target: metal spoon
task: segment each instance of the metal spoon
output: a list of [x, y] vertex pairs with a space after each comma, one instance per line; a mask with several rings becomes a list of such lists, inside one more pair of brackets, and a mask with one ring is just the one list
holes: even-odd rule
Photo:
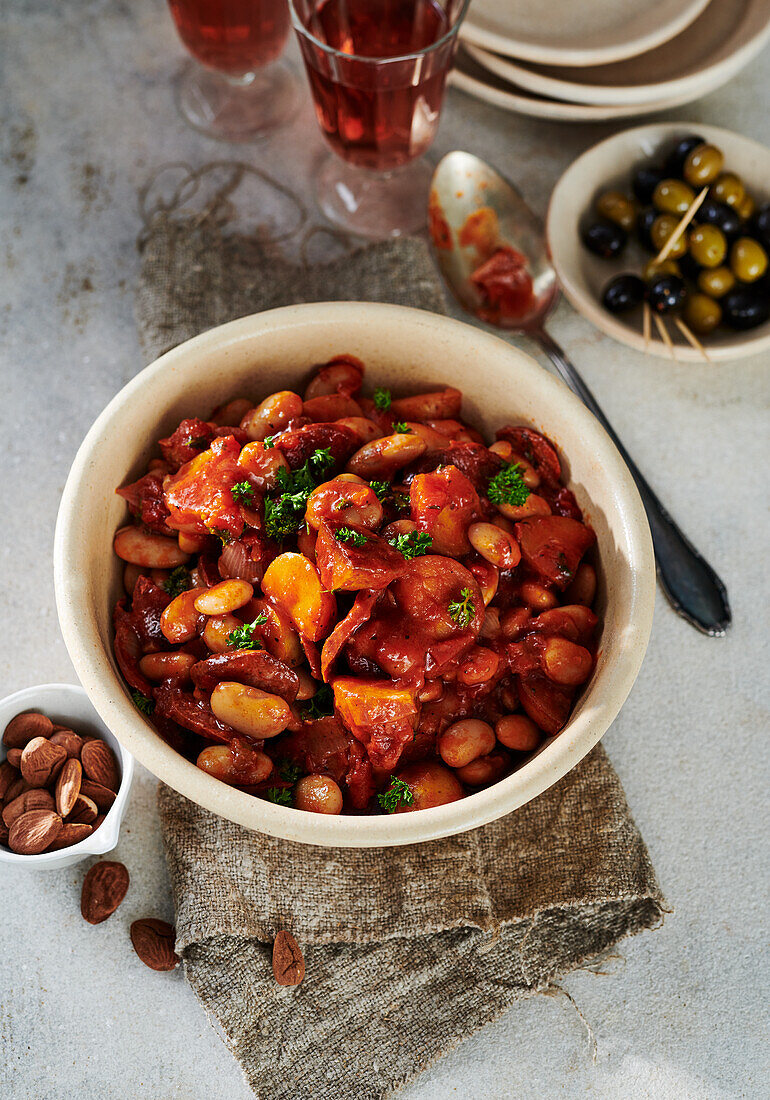
[[482, 298], [469, 279], [481, 261], [473, 240], [461, 245], [459, 232], [468, 225], [468, 217], [483, 209], [482, 219], [488, 228], [496, 225], [498, 241], [526, 255], [533, 284], [533, 304], [524, 316], [497, 322], [510, 331], [532, 338], [548, 355], [561, 378], [599, 420], [622, 455], [638, 487], [650, 523], [660, 584], [673, 609], [700, 631], [711, 636], [724, 635], [732, 620], [725, 584], [675, 524], [627, 452], [579, 373], [545, 327], [545, 319], [557, 301], [559, 290], [555, 271], [549, 260], [543, 226], [512, 185], [478, 157], [458, 150], [443, 157], [433, 176], [430, 201], [431, 229], [438, 262], [446, 281], [462, 306], [478, 319]]

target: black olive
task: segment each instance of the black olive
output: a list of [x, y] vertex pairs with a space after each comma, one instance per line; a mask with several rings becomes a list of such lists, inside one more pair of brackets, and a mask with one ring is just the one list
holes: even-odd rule
[[757, 209], [752, 218], [750, 224], [750, 233], [764, 245], [766, 249], [770, 249], [770, 202], [766, 202]]
[[602, 303], [610, 313], [621, 313], [631, 310], [642, 302], [646, 294], [646, 288], [643, 280], [636, 275], [629, 273], [624, 273], [613, 278], [606, 286], [602, 295]]
[[596, 222], [589, 225], [582, 233], [582, 241], [589, 250], [604, 259], [610, 259], [620, 254], [627, 243], [627, 233], [620, 226], [607, 222]]
[[687, 278], [693, 281], [697, 280], [701, 268], [689, 251], [677, 260], [682, 274]]
[[758, 284], [737, 287], [725, 296], [721, 303], [723, 311], [723, 322], [728, 326], [736, 330], [743, 331], [752, 329], [764, 323], [770, 319], [770, 296], [767, 289]]
[[705, 139], [698, 135], [691, 135], [680, 140], [669, 155], [665, 163], [666, 174], [682, 178], [685, 161], [690, 152], [698, 146], [705, 143]]
[[677, 309], [682, 305], [686, 297], [686, 288], [683, 279], [675, 275], [668, 274], [657, 277], [649, 286], [648, 291], [649, 304], [654, 311], [661, 314]]
[[708, 224], [713, 225], [720, 229], [729, 240], [739, 234], [742, 230], [742, 223], [739, 213], [727, 205], [707, 196], [694, 217], [695, 223], [703, 225]]
[[632, 189], [637, 199], [644, 204], [651, 203], [653, 194], [657, 185], [667, 176], [665, 171], [661, 166], [644, 164], [635, 169], [632, 176]]
[[636, 225], [638, 238], [643, 247], [651, 252], [656, 252], [651, 235], [652, 226], [657, 218], [658, 214], [654, 207], [650, 206], [641, 210], [638, 215]]

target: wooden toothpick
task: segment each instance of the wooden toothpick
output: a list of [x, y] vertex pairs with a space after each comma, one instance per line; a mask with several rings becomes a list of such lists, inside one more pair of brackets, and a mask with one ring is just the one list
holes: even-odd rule
[[667, 258], [687, 227], [690, 223], [708, 194], [709, 186], [705, 186], [694, 200], [686, 212], [683, 216], [653, 262], [658, 265]]
[[645, 352], [649, 347], [651, 336], [651, 310], [648, 302], [645, 301], [643, 305], [643, 335], [645, 347]]
[[675, 324], [680, 331], [693, 348], [700, 352], [706, 362], [712, 362], [706, 349], [687, 325], [679, 318], [675, 318]]
[[656, 326], [664, 343], [669, 350], [671, 357], [675, 360], [677, 360], [676, 352], [673, 343], [663, 320], [656, 312], [653, 315]]

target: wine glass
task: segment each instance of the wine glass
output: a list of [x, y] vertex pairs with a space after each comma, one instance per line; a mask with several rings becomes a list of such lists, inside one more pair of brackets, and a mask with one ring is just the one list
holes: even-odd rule
[[247, 141], [281, 125], [294, 113], [298, 102], [298, 82], [288, 68], [278, 60], [285, 46], [291, 24], [287, 0], [169, 0], [169, 6], [181, 40], [195, 60], [184, 71], [177, 88], [177, 104], [181, 114], [192, 126], [210, 136], [230, 141]]
[[305, 62], [319, 124], [335, 155], [327, 157], [315, 178], [319, 204], [328, 218], [349, 231], [369, 237], [397, 236], [419, 230], [425, 222], [431, 171], [420, 158], [432, 143], [437, 129], [447, 76], [457, 45], [457, 32], [471, 0], [290, 0], [292, 18]]

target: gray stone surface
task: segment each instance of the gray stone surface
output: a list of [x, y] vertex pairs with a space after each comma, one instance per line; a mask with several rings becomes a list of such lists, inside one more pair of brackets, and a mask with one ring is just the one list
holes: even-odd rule
[[[717, 367], [679, 366], [636, 354], [609, 341], [563, 303], [552, 323], [639, 463], [678, 519], [728, 583], [736, 620], [729, 639], [701, 638], [659, 600], [649, 655], [628, 703], [605, 739], [674, 911], [662, 929], [625, 944], [609, 975], [575, 974], [564, 983], [598, 1040], [595, 1064], [583, 1025], [566, 998], [530, 1000], [466, 1042], [403, 1095], [415, 1100], [462, 1096], [731, 1098], [767, 1095], [767, 780], [767, 357]], [[3, 261], [0, 301], [3, 451], [0, 593], [5, 642], [0, 651], [0, 693], [38, 682], [75, 679], [56, 625], [50, 552], [58, 499], [72, 458], [85, 431], [105, 403], [141, 366], [133, 319], [139, 187], [164, 163], [242, 156], [309, 194], [309, 176], [323, 149], [307, 102], [293, 127], [262, 146], [224, 148], [184, 127], [174, 111], [170, 86], [183, 57], [162, 0], [28, 0], [2, 9], [0, 168]], [[0, 869], [0, 1094], [8, 1100], [133, 1099], [247, 1100], [240, 1073], [180, 976], [146, 971], [131, 952], [127, 931], [132, 918], [172, 913], [154, 805], [155, 780], [140, 768], [117, 854], [131, 868], [132, 888], [120, 912], [101, 927], [86, 926], [78, 914], [81, 868], [46, 874]], [[556, 177], [578, 153], [615, 128], [549, 124], [510, 116], [452, 92], [434, 153], [463, 146], [492, 159], [542, 212]], [[767, 51], [729, 86], [665, 117], [707, 121], [767, 139]]]

